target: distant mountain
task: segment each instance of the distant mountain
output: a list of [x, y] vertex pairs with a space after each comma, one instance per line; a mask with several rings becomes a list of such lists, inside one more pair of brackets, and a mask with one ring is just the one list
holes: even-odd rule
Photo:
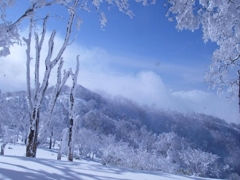
[[[192, 113], [183, 114], [175, 111], [158, 109], [153, 109], [147, 106], [143, 107], [126, 98], [118, 96], [109, 98], [104, 98], [98, 94], [88, 90], [81, 86], [77, 86], [77, 98], [84, 100], [85, 103], [80, 103], [78, 108], [82, 111], [83, 117], [83, 126], [89, 129], [97, 127], [90, 125], [89, 118], [86, 118], [86, 114], [94, 114], [94, 121], [103, 122], [102, 118], [105, 117], [105, 121], [115, 121], [115, 126], [111, 123], [107, 122], [103, 123], [96, 123], [100, 125], [97, 129], [102, 133], [105, 134], [111, 133], [117, 135], [118, 138], [131, 142], [130, 136], [131, 130], [139, 131], [143, 125], [147, 127], [148, 132], [156, 134], [175, 132], [178, 136], [188, 140], [194, 148], [213, 153], [221, 157], [220, 161], [225, 165], [231, 165], [240, 175], [240, 163], [236, 163], [235, 159], [240, 157], [240, 124], [228, 123], [222, 119], [212, 116], [191, 112]], [[129, 129], [125, 134], [119, 133], [116, 125], [118, 121], [123, 121], [127, 123], [126, 127]], [[66, 91], [64, 93], [68, 92], [67, 88]]]
[[[100, 136], [103, 135], [107, 136], [112, 135], [116, 137], [116, 140], [126, 142], [132, 147], [139, 148], [140, 141], [137, 137], [142, 137], [143, 128], [147, 131], [147, 136], [155, 138], [163, 133], [175, 133], [178, 137], [183, 139], [188, 142], [188, 145], [195, 149], [214, 154], [220, 157], [220, 163], [221, 169], [227, 168], [227, 171], [236, 173], [240, 175], [240, 162], [235, 160], [240, 158], [240, 124], [228, 123], [221, 119], [208, 115], [191, 112], [192, 113], [183, 114], [175, 111], [158, 109], [145, 106], [141, 106], [130, 100], [120, 96], [110, 97], [102, 96], [83, 87], [78, 85], [76, 90], [77, 106], [76, 112], [80, 115], [80, 124], [79, 129], [84, 128], [93, 132], [94, 132]], [[21, 92], [5, 93], [0, 94], [0, 102], [10, 107], [0, 109], [0, 124], [14, 124], [14, 118], [22, 117], [24, 119], [20, 122], [27, 123], [27, 110], [26, 93], [22, 90]], [[69, 86], [64, 86], [57, 102], [57, 106], [54, 113], [55, 119], [65, 119], [61, 121], [61, 125], [54, 125], [57, 127], [63, 128], [68, 126], [66, 106], [69, 93]], [[54, 87], [50, 87], [47, 91], [46, 96], [42, 110], [46, 109], [47, 103]], [[60, 139], [61, 130], [58, 130], [57, 135], [56, 139]], [[11, 123], [6, 121], [6, 117], [12, 117]], [[20, 110], [23, 115], [16, 111], [16, 107]], [[24, 125], [23, 125], [20, 131], [25, 129]], [[9, 112], [7, 116], [6, 110]], [[54, 124], [58, 124], [57, 120]]]

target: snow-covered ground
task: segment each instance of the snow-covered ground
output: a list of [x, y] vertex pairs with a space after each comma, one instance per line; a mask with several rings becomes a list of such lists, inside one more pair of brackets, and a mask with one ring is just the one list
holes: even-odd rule
[[0, 179], [3, 180], [191, 180], [189, 179], [198, 180], [205, 178], [181, 176], [174, 175], [161, 172], [156, 172], [140, 171], [121, 168], [109, 166], [105, 166], [99, 163], [91, 161], [81, 160], [76, 160], [73, 162], [68, 162], [64, 156], [60, 162], [56, 160], [57, 156], [56, 152], [50, 150], [38, 149], [37, 154], [37, 158], [28, 158], [24, 157], [25, 149], [25, 145], [14, 145], [10, 144], [5, 147], [5, 155], [0, 157]]

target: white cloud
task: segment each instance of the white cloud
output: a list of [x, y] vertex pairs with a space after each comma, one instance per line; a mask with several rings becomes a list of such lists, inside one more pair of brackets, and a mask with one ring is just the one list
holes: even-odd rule
[[82, 80], [79, 81], [87, 87], [91, 89], [99, 90], [103, 90], [111, 94], [116, 95], [121, 95], [128, 98], [132, 99], [143, 104], [155, 104], [155, 96], [157, 96], [160, 101], [164, 103], [167, 92], [164, 85], [159, 76], [152, 72], [141, 72], [136, 75], [124, 74], [113, 74], [97, 73], [83, 72], [79, 74], [82, 75]]
[[162, 80], [161, 77], [153, 72], [140, 72], [136, 75], [116, 74], [94, 73], [88, 72], [81, 72], [80, 74], [81, 78], [79, 78], [82, 85], [97, 92], [100, 90], [107, 92], [112, 95], [121, 95], [128, 98], [133, 100], [141, 104], [146, 104], [150, 106], [154, 105], [160, 108], [174, 110], [179, 111], [185, 113], [193, 111], [206, 114], [215, 116], [224, 119], [229, 122], [239, 123], [240, 116], [238, 112], [238, 104], [234, 101], [227, 105], [226, 99], [218, 97], [217, 95], [199, 90], [179, 91], [173, 91], [169, 90]]
[[[165, 75], [169, 73], [175, 74], [175, 76], [182, 74], [186, 74], [187, 78], [182, 78], [181, 84], [183, 84], [191, 79], [200, 79], [200, 73], [196, 73], [197, 69], [192, 70], [191, 68], [172, 64], [160, 64], [158, 63], [153, 65], [152, 61], [130, 59], [126, 59], [122, 57], [118, 57], [111, 55], [99, 47], [87, 48], [74, 44], [67, 48], [67, 50], [64, 55], [65, 64], [64, 65], [65, 68], [75, 67], [76, 61], [76, 55], [80, 54], [80, 63], [79, 84], [80, 84], [92, 90], [102, 90], [113, 95], [121, 95], [131, 99], [141, 104], [154, 105], [161, 108], [176, 110], [182, 112], [195, 111], [217, 116], [231, 122], [239, 123], [240, 116], [238, 112], [238, 104], [236, 103], [227, 104], [224, 98], [220, 98], [214, 94], [206, 92], [189, 87], [188, 90], [182, 91], [171, 91], [169, 87], [169, 82], [167, 85]], [[25, 46], [14, 46], [11, 50], [11, 55], [5, 58], [1, 58], [0, 63], [0, 89], [4, 91], [26, 90], [25, 76], [26, 72], [25, 63]], [[62, 40], [58, 35], [55, 42], [56, 49], [60, 47]], [[51, 79], [50, 85], [53, 85], [56, 79], [54, 69]], [[42, 55], [43, 59], [46, 55], [47, 49], [47, 42], [43, 49], [44, 54]], [[41, 75], [44, 71], [44, 67], [42, 64], [41, 69]], [[34, 67], [34, 62], [31, 65], [32, 70]], [[130, 70], [126, 71], [127, 67]]]

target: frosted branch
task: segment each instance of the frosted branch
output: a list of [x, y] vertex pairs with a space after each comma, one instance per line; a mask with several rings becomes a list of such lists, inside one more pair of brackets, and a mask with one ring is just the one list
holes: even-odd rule
[[75, 0], [74, 3], [73, 7], [69, 8], [71, 9], [70, 12], [70, 16], [69, 18], [66, 32], [63, 44], [55, 59], [52, 62], [53, 64], [58, 62], [60, 58], [65, 50], [69, 42], [70, 37], [72, 30], [72, 26], [76, 11], [75, 13], [75, 11], [78, 4], [79, 0]]
[[57, 82], [52, 93], [50, 102], [49, 102], [47, 110], [47, 115], [48, 119], [43, 131], [42, 136], [40, 136], [40, 142], [46, 139], [47, 133], [51, 125], [52, 118], [52, 114], [56, 103], [57, 98], [59, 97], [60, 93], [68, 78], [70, 74], [70, 71], [65, 72], [62, 79], [62, 70], [63, 64], [64, 62], [62, 58], [61, 59], [58, 66], [57, 75]]
[[27, 90], [28, 96], [27, 94], [29, 105], [29, 110], [31, 111], [33, 108], [32, 101], [31, 88], [31, 84], [30, 80], [31, 82], [30, 73], [30, 67], [31, 55], [30, 57], [31, 47], [32, 32], [33, 24], [33, 20], [31, 17], [30, 21], [29, 30], [28, 39], [23, 38], [23, 39], [25, 42], [27, 46], [26, 53], [27, 58], [26, 65], [26, 76], [27, 86]]
[[39, 38], [37, 33], [35, 33], [35, 45], [36, 53], [35, 70], [35, 98], [36, 98], [38, 90], [39, 90], [40, 83], [39, 82], [39, 68], [40, 58], [42, 47], [44, 40], [46, 32], [46, 26], [49, 15], [48, 15], [44, 18], [43, 25], [41, 36], [40, 42], [39, 43]]

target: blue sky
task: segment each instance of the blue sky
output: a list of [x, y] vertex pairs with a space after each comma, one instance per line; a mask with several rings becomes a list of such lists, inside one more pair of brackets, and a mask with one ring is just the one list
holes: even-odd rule
[[[178, 74], [177, 69], [172, 69], [173, 73], [165, 72], [166, 66], [176, 64], [182, 67], [190, 67], [201, 68], [202, 72], [201, 75], [203, 76], [211, 61], [211, 55], [216, 47], [216, 45], [212, 43], [205, 44], [202, 40], [202, 34], [200, 30], [193, 33], [189, 31], [179, 31], [175, 29], [175, 23], [169, 22], [165, 16], [166, 10], [162, 4], [158, 3], [155, 5], [144, 7], [140, 4], [134, 3], [132, 7], [135, 17], [132, 19], [114, 9], [112, 9], [106, 13], [109, 22], [102, 32], [101, 30], [95, 13], [83, 13], [88, 15], [82, 19], [84, 21], [78, 37], [78, 42], [85, 47], [90, 47], [95, 46], [100, 47], [117, 56], [125, 57], [125, 62], [110, 62], [111, 66], [119, 71], [130, 73], [135, 71], [136, 72], [143, 69], [146, 70], [153, 70], [164, 78], [165, 83], [167, 83], [178, 90], [183, 88], [187, 90], [195, 87], [200, 88], [207, 88], [203, 77], [197, 82], [192, 81], [190, 87], [182, 86], [181, 83], [176, 83], [175, 78], [178, 78], [181, 82], [183, 74]], [[137, 61], [137, 63], [148, 63], [149, 67], [136, 65], [132, 67], [124, 66], [124, 64], [131, 63], [129, 58]]]
[[[209, 42], [205, 44], [202, 39], [202, 34], [200, 30], [193, 32], [176, 30], [174, 22], [169, 22], [165, 16], [166, 10], [162, 3], [157, 2], [157, 4], [145, 7], [138, 3], [132, 3], [131, 9], [135, 15], [132, 19], [118, 11], [116, 7], [112, 7], [108, 10], [104, 11], [108, 19], [108, 23], [104, 30], [101, 29], [96, 11], [93, 8], [92, 12], [81, 11], [78, 15], [82, 18], [83, 23], [79, 32], [74, 28], [73, 37], [78, 37], [68, 48], [64, 55], [65, 65], [66, 68], [75, 66], [75, 59], [76, 55], [80, 54], [81, 63], [79, 79], [80, 84], [94, 91], [100, 92], [104, 91], [111, 95], [120, 95], [131, 99], [141, 104], [184, 112], [195, 111], [217, 116], [231, 122], [239, 123], [238, 105], [236, 100], [228, 104], [224, 96], [220, 98], [216, 95], [216, 91], [208, 90], [208, 85], [204, 81], [204, 75], [208, 70], [211, 60], [212, 53], [218, 47], [213, 43]], [[3, 91], [10, 91], [26, 89], [25, 82], [25, 46], [14, 46], [12, 49], [12, 54], [0, 61], [0, 86]], [[48, 12], [52, 14], [60, 14], [62, 18], [51, 18], [48, 25], [48, 36], [52, 29], [57, 29], [56, 48], [60, 47], [64, 34], [67, 11], [60, 7], [44, 9], [39, 15]], [[10, 18], [14, 19], [25, 10], [22, 9], [28, 5], [19, 3], [16, 7], [10, 14]], [[21, 27], [22, 34], [26, 35], [27, 26], [25, 21]], [[51, 82], [55, 81], [53, 74]]]

